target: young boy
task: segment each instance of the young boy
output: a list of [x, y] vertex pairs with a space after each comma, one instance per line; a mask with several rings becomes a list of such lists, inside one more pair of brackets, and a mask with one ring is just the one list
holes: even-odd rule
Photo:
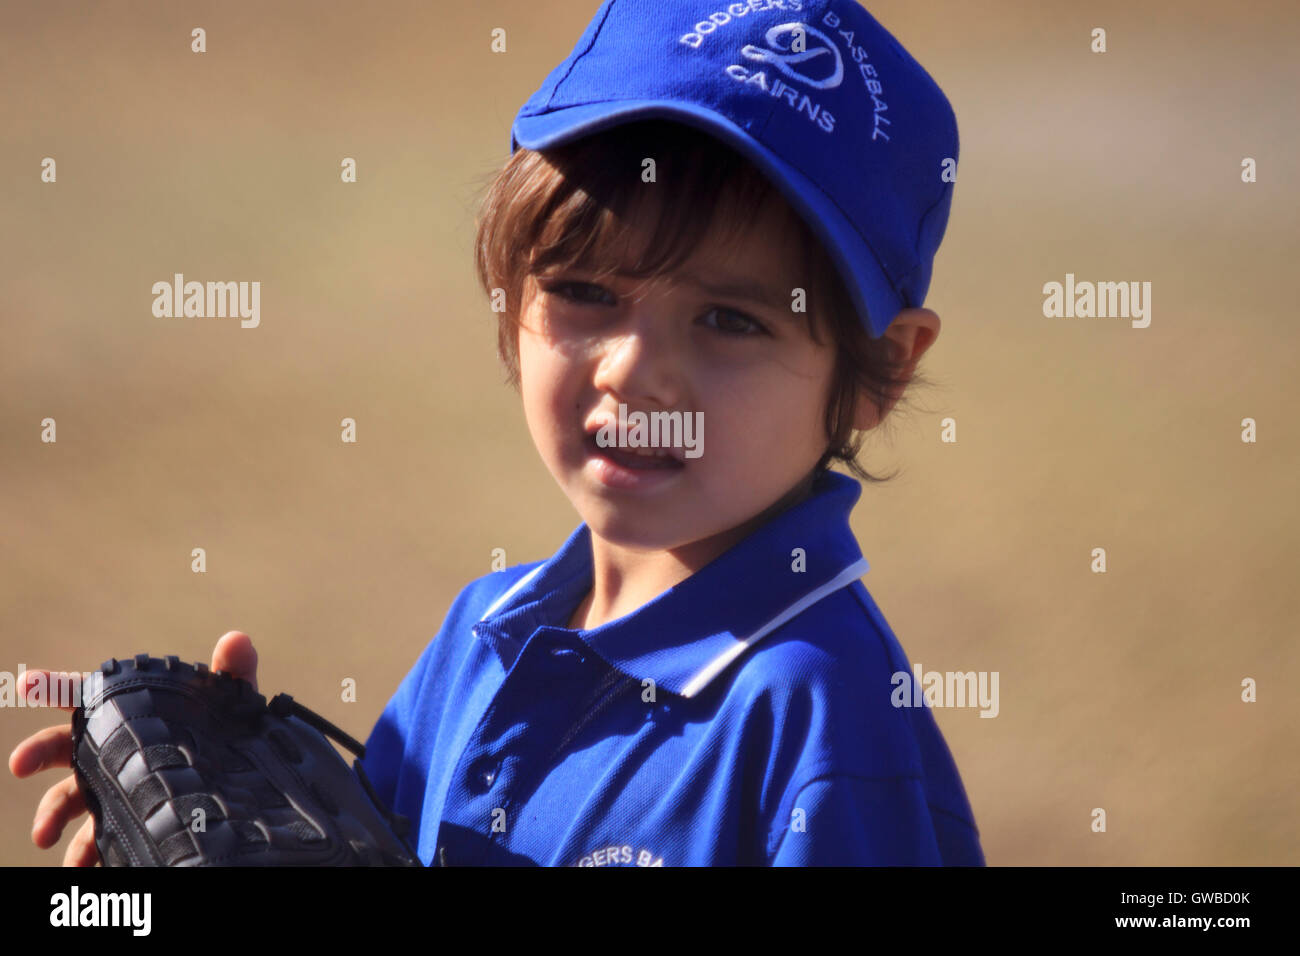
[[[654, 0], [607, 0], [568, 57], [521, 110], [512, 129], [511, 158], [489, 188], [478, 230], [477, 271], [499, 314], [499, 348], [539, 453], [583, 521], [551, 558], [490, 573], [466, 586], [367, 740], [366, 772], [387, 805], [410, 819], [420, 860], [433, 865], [983, 865], [977, 829], [953, 760], [928, 708], [895, 708], [893, 675], [912, 667], [860, 578], [868, 567], [848, 523], [860, 483], [828, 469], [834, 461], [872, 482], [854, 459], [862, 437], [894, 407], [940, 327], [937, 315], [921, 307], [949, 211], [958, 135], [949, 102], [920, 66], [854, 0]], [[83, 805], [67, 780], [47, 793], [32, 833], [47, 846]], [[65, 760], [66, 733], [53, 728], [14, 751], [15, 774]], [[242, 633], [220, 642], [212, 665], [254, 678], [256, 657]], [[93, 839], [85, 826], [68, 850], [68, 862], [94, 862]]]
[[[957, 145], [955, 119], [940, 89], [883, 29], [852, 0], [646, 3], [614, 0], [603, 5], [573, 51], [521, 110], [512, 132], [512, 157], [489, 189], [478, 228], [479, 279], [501, 310], [499, 346], [539, 453], [583, 521], [552, 558], [491, 573], [468, 585], [382, 715], [367, 744], [366, 771], [387, 802], [415, 822], [420, 859], [436, 865], [983, 864], [974, 820], [952, 759], [929, 710], [893, 708], [891, 675], [911, 666], [859, 577], [868, 569], [847, 522], [861, 485], [825, 468], [836, 459], [857, 472], [851, 431], [872, 428], [894, 403], [940, 326], [936, 315], [920, 308], [947, 217]], [[671, 427], [674, 442], [633, 437], [637, 413]]]

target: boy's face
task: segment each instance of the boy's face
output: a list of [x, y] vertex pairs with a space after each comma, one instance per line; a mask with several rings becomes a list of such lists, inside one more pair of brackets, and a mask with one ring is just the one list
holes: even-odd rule
[[[717, 554], [748, 533], [755, 519], [796, 489], [827, 449], [824, 417], [834, 363], [833, 344], [817, 345], [808, 334], [804, 313], [792, 311], [794, 280], [789, 265], [799, 261], [781, 205], [769, 203], [750, 228], [726, 242], [709, 236], [682, 270], [650, 281], [618, 277], [595, 282], [592, 272], [570, 271], [526, 279], [519, 334], [520, 389], [529, 430], [542, 458], [591, 531], [611, 543], [635, 550], [671, 550], [711, 539]], [[675, 460], [632, 458], [630, 450], [600, 448], [594, 434], [605, 421], [617, 423], [621, 402], [629, 414], [676, 411], [702, 424], [698, 458], [675, 449]], [[710, 293], [693, 280], [733, 290]]]

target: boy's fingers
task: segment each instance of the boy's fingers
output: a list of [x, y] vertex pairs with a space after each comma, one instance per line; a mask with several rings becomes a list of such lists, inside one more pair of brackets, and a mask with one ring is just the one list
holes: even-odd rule
[[33, 825], [32, 835], [33, 843], [42, 848], [48, 848], [57, 843], [69, 821], [87, 810], [86, 801], [73, 774], [50, 788], [43, 797], [38, 807]]
[[72, 749], [71, 729], [69, 725], [60, 725], [41, 729], [18, 744], [9, 757], [9, 767], [14, 776], [23, 778], [53, 767], [71, 767]]
[[214, 650], [210, 669], [230, 672], [233, 676], [245, 679], [257, 690], [256, 672], [258, 660], [256, 651], [248, 635], [238, 631], [229, 631], [219, 639]]
[[99, 860], [98, 851], [94, 842], [94, 823], [93, 818], [88, 818], [72, 839], [65, 853], [64, 866], [94, 867]]

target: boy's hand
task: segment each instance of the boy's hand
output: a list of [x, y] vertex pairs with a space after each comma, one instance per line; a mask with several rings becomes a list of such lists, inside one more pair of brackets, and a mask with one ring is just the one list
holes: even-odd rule
[[[69, 723], [43, 728], [17, 745], [9, 759], [9, 768], [16, 777], [23, 778], [52, 767], [72, 768], [72, 737]], [[88, 809], [75, 777], [70, 775], [46, 791], [37, 808], [32, 831], [33, 843], [47, 849], [57, 843], [68, 823]], [[232, 630], [218, 640], [212, 656], [211, 669], [228, 671], [256, 687], [257, 654], [248, 635]], [[94, 820], [88, 817], [70, 843], [65, 854], [63, 866], [94, 866], [100, 862], [94, 839]], [[26, 671], [18, 693], [26, 695], [31, 684], [44, 679], [48, 688], [52, 671]], [[61, 707], [70, 713], [73, 707]]]

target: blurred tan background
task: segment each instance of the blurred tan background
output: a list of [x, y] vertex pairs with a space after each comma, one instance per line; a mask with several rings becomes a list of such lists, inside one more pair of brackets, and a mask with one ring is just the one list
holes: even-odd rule
[[[244, 629], [261, 651], [260, 677], [363, 738], [457, 594], [503, 547], [511, 564], [548, 557], [579, 521], [538, 458], [495, 358], [493, 316], [474, 285], [471, 251], [475, 199], [507, 152], [513, 114], [574, 44], [598, 2], [85, 4], [0, 2], [0, 531], [0, 666], [84, 668], [140, 651], [206, 661], [219, 634]], [[868, 7], [931, 72], [955, 104], [963, 147], [953, 212], [928, 301], [944, 328], [923, 367], [942, 387], [917, 394], [921, 409], [866, 446], [864, 465], [903, 476], [864, 493], [853, 520], [871, 569], [865, 579], [912, 660], [931, 670], [998, 670], [1001, 715], [982, 720], [975, 709], [935, 711], [963, 775], [990, 864], [1294, 864], [1300, 861], [1297, 785], [1297, 456], [1296, 312], [1300, 13], [1292, 2], [1090, 4], [877, 0]], [[261, 281], [261, 327], [241, 330], [237, 319], [154, 319], [150, 286], [177, 271], [192, 279]], [[1041, 286], [1070, 272], [1079, 279], [1152, 282], [1152, 321], [1043, 318]], [[0, 772], [0, 864], [58, 864], [63, 850], [39, 851], [30, 841], [31, 815], [55, 772], [21, 781]], [[0, 710], [3, 752], [62, 713]], [[357, 158], [358, 184], [339, 183], [342, 157]], [[1090, 53], [1090, 29], [1107, 29], [1109, 53]], [[358, 420], [358, 444], [339, 442], [342, 418]], [[489, 52], [491, 28], [507, 29], [507, 54]], [[1107, 548], [1109, 573], [1090, 572], [1092, 548]], [[939, 442], [941, 418], [957, 420], [957, 444]], [[1242, 418], [1258, 420], [1258, 444], [1240, 442]], [[190, 572], [192, 547], [207, 548], [207, 574]], [[57, 159], [58, 184], [39, 181], [44, 156]], [[39, 441], [44, 417], [58, 420], [58, 444]], [[1240, 702], [1242, 678], [1258, 680], [1259, 702]], [[190, 53], [192, 27], [207, 29], [207, 53]], [[1107, 809], [1108, 832], [1090, 832], [1091, 808]], [[1245, 156], [1258, 160], [1258, 183], [1239, 180]], [[357, 703], [340, 701], [342, 678], [357, 679]]]

